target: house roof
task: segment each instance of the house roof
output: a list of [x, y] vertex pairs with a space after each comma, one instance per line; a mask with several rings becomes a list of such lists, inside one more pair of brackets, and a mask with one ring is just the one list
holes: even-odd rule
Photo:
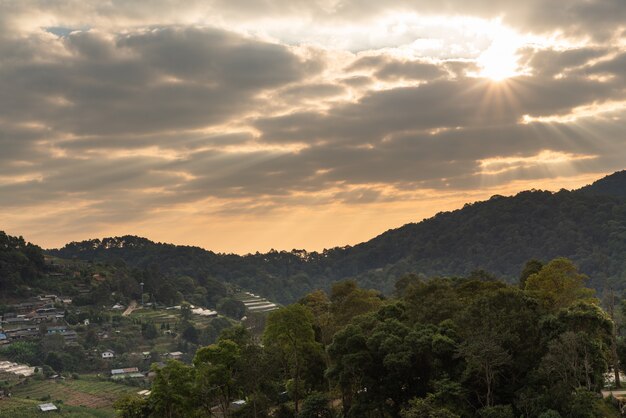
[[50, 403], [47, 403], [43, 404], [39, 404], [38, 406], [40, 410], [44, 412], [51, 411], [55, 411], [58, 409], [54, 404]]

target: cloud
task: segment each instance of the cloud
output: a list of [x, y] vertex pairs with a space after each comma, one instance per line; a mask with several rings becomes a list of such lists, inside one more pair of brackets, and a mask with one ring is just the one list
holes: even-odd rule
[[[414, 220], [410, 203], [441, 209], [439, 202], [475, 198], [487, 190], [501, 190], [555, 178], [588, 179], [591, 174], [622, 169], [625, 163], [626, 55], [623, 40], [624, 3], [618, 0], [538, 2], [424, 1], [417, 10], [414, 2], [312, 1], [181, 2], [162, 0], [148, 2], [34, 1], [0, 3], [0, 215], [10, 228], [36, 231], [47, 242], [61, 243], [81, 233], [89, 234], [158, 224], [164, 240], [179, 216], [195, 226], [205, 223], [280, 222], [294, 213], [293, 226], [307, 223], [312, 211], [325, 208], [347, 216], [376, 207], [398, 213], [395, 219]], [[482, 55], [502, 36], [511, 36], [511, 57], [517, 55], [519, 69], [513, 77], [497, 82], [481, 76]]]

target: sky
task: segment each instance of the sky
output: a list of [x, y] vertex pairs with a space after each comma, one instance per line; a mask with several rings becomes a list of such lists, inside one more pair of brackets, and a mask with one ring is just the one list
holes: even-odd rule
[[626, 2], [622, 0], [384, 0], [184, 0], [0, 0], [0, 229], [48, 248], [88, 238], [133, 234], [159, 241], [200, 246], [214, 251], [242, 253], [293, 248], [315, 250], [359, 243], [390, 229], [497, 194], [510, 195], [530, 188], [552, 190], [577, 188], [626, 166]]

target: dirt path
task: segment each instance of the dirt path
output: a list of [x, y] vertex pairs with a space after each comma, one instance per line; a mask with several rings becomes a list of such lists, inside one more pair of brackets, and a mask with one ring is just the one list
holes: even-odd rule
[[615, 389], [613, 390], [602, 390], [602, 396], [605, 398], [611, 395], [615, 397], [622, 397], [626, 396], [626, 389]]
[[136, 308], [137, 307], [137, 303], [134, 299], [123, 313], [122, 316], [127, 316], [131, 314]]

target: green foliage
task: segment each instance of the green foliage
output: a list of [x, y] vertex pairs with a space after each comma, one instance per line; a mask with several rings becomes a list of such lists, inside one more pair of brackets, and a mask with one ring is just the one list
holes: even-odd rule
[[539, 415], [538, 418], [562, 418], [561, 414], [554, 410], [547, 410]]
[[27, 242], [21, 237], [11, 237], [0, 230], [0, 293], [5, 295], [16, 294], [23, 285], [33, 285], [43, 278], [45, 271], [45, 266], [43, 253], [40, 247]]
[[298, 413], [301, 389], [301, 377], [306, 366], [306, 362], [315, 352], [319, 353], [320, 348], [315, 339], [315, 333], [313, 327], [314, 320], [311, 311], [299, 304], [295, 304], [280, 309], [269, 314], [265, 331], [263, 335], [263, 344], [270, 349], [275, 349], [283, 355], [288, 363], [289, 374], [294, 380], [294, 392], [295, 409]]
[[427, 398], [417, 398], [410, 400], [408, 408], [402, 410], [400, 414], [402, 418], [460, 418], [460, 416], [443, 407], [437, 406], [431, 397]]
[[192, 343], [197, 344], [199, 340], [199, 331], [195, 328], [193, 324], [188, 324], [184, 329], [182, 333], [182, 337], [187, 341]]
[[150, 407], [154, 416], [158, 416], [174, 418], [183, 418], [188, 417], [193, 406], [193, 390], [194, 372], [192, 368], [176, 360], [168, 360], [167, 364], [161, 368], [155, 368], [156, 376], [152, 385], [150, 399]]
[[480, 418], [516, 418], [511, 405], [499, 405], [495, 406], [491, 406], [485, 407], [479, 410], [479, 414]]
[[230, 409], [230, 403], [237, 397], [239, 384], [238, 377], [240, 370], [239, 366], [241, 357], [240, 348], [237, 344], [229, 340], [221, 340], [216, 344], [202, 348], [197, 352], [193, 362], [196, 370], [194, 390], [198, 395], [207, 412], [211, 410], [212, 402], [219, 402], [220, 408], [223, 414], [227, 416]]
[[191, 305], [185, 302], [181, 304], [180, 314], [181, 312], [181, 318], [186, 321], [190, 320], [192, 316], [192, 312]]
[[222, 298], [217, 305], [218, 311], [234, 319], [238, 320], [242, 318], [245, 314], [246, 310], [245, 305], [241, 301], [231, 298]]
[[19, 363], [33, 364], [39, 364], [42, 356], [39, 345], [34, 342], [26, 341], [16, 341], [9, 345], [0, 348], [0, 355], [7, 358], [12, 361]]
[[141, 326], [142, 332], [142, 336], [145, 338], [150, 340], [155, 338], [158, 337], [159, 333], [154, 323], [145, 323]]
[[127, 395], [120, 398], [113, 404], [117, 415], [120, 418], [143, 418], [149, 414], [149, 407], [146, 399], [135, 395]]
[[334, 414], [329, 405], [329, 400], [326, 395], [318, 392], [312, 392], [303, 402], [302, 409], [298, 415], [298, 418], [333, 418]]
[[546, 310], [553, 312], [566, 308], [578, 301], [588, 301], [593, 302], [594, 291], [585, 287], [586, 276], [579, 273], [577, 268], [571, 261], [564, 258], [557, 258], [541, 268], [538, 272], [533, 274], [528, 277], [525, 283], [525, 289], [541, 300]]

